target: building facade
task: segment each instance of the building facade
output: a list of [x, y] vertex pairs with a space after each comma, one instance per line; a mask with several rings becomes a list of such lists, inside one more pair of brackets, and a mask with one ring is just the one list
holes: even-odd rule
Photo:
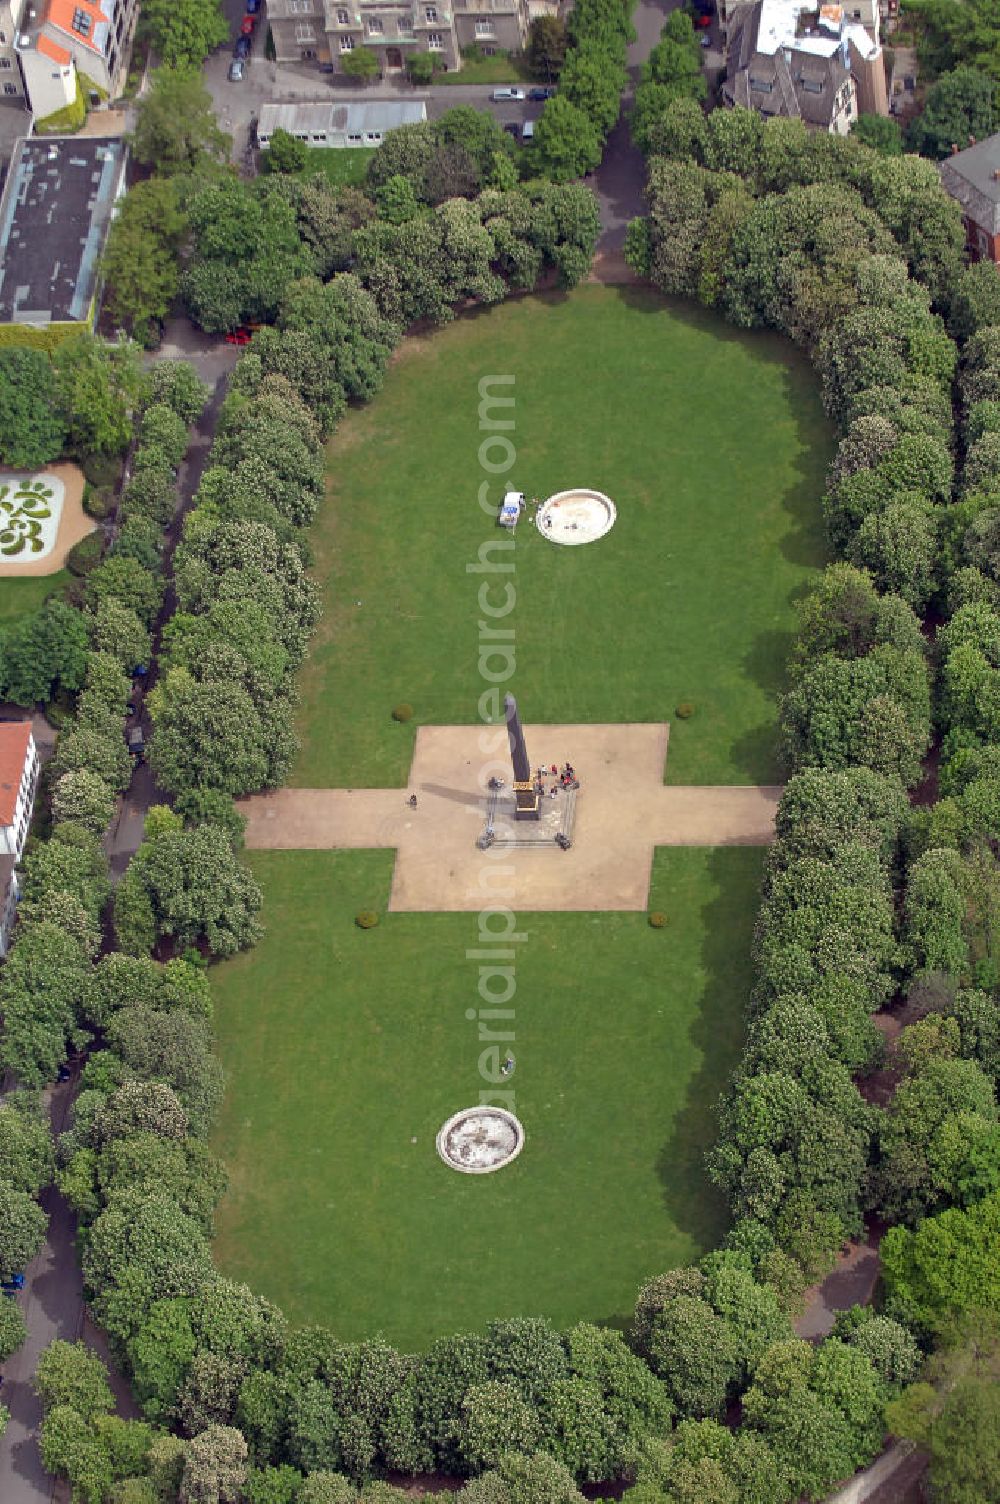
[[314, 59], [340, 69], [345, 58], [358, 48], [367, 47], [376, 53], [383, 74], [401, 71], [414, 53], [425, 52], [437, 58], [448, 72], [460, 68], [462, 49], [476, 45], [486, 52], [517, 52], [524, 46], [530, 22], [527, 0], [371, 0], [268, 0], [268, 18], [278, 61]]
[[40, 770], [40, 763], [30, 722], [0, 722], [0, 855], [11, 857], [16, 862], [22, 855], [31, 819]]

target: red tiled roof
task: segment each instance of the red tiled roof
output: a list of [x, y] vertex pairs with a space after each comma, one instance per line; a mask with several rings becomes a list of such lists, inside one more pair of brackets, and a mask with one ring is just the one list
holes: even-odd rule
[[32, 728], [30, 721], [20, 722], [0, 722], [0, 825], [7, 826], [13, 824], [17, 798], [23, 774]]
[[[90, 50], [103, 56], [102, 49], [95, 43], [93, 34], [96, 27], [102, 23], [109, 25], [109, 18], [104, 14], [96, 0], [49, 0], [46, 21]], [[73, 18], [76, 11], [81, 11], [90, 17], [91, 25], [87, 35], [73, 28]]]
[[42, 32], [37, 41], [37, 49], [51, 60], [62, 66], [68, 65], [71, 61], [71, 53]]

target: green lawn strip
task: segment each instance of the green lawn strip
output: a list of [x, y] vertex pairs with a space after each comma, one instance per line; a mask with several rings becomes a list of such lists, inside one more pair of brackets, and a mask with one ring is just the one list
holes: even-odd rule
[[532, 83], [536, 82], [525, 57], [506, 53], [499, 53], [492, 56], [463, 59], [461, 69], [436, 73], [433, 79], [433, 85], [505, 84]]
[[12, 624], [16, 620], [39, 609], [50, 595], [61, 594], [69, 578], [68, 572], [63, 570], [46, 576], [29, 576], [15, 577], [11, 576], [0, 578], [0, 623]]
[[[515, 550], [517, 606], [502, 624], [516, 631], [516, 689], [527, 722], [672, 721], [668, 782], [765, 782], [777, 779], [775, 708], [794, 625], [793, 599], [825, 557], [819, 501], [833, 445], [812, 372], [786, 341], [735, 332], [707, 313], [672, 305], [645, 291], [587, 286], [572, 293], [519, 300], [460, 319], [446, 330], [406, 342], [379, 398], [346, 418], [329, 446], [329, 497], [311, 536], [325, 612], [300, 679], [302, 749], [292, 781], [304, 787], [403, 785], [418, 723], [472, 723], [484, 684], [478, 657], [478, 589], [485, 576], [466, 573], [482, 544], [501, 535], [477, 504], [478, 487], [489, 477], [480, 466], [479, 385], [481, 377], [514, 374], [516, 466], [491, 480], [490, 500], [498, 501], [506, 484], [537, 496], [581, 484], [607, 491], [618, 507], [618, 524], [603, 541], [578, 549], [558, 548], [522, 521]], [[399, 701], [414, 706], [414, 721], [399, 727], [389, 713]], [[690, 722], [676, 721], [673, 708], [684, 699], [697, 707]]]
[[310, 148], [305, 167], [300, 175], [306, 178], [320, 172], [333, 185], [358, 185], [364, 182], [367, 165], [376, 148], [357, 147], [353, 148]]
[[654, 1272], [690, 1261], [716, 1242], [724, 1229], [724, 1205], [705, 1179], [702, 1154], [715, 1135], [715, 1104], [739, 1056], [762, 852], [733, 849], [660, 851], [655, 862], [651, 905], [670, 915], [666, 930], [652, 931], [642, 914], [520, 915], [528, 939], [518, 949], [513, 1085], [526, 1134], [526, 1148], [516, 1164], [492, 1176], [466, 1177], [447, 1170], [434, 1153], [434, 1134], [450, 1113], [480, 1097], [478, 1022], [465, 1012], [478, 1006], [475, 914], [385, 914], [376, 930], [362, 933], [352, 922], [357, 909], [387, 902], [392, 853], [255, 853], [248, 859], [265, 892], [266, 937], [257, 948], [214, 971], [219, 1048], [229, 1085], [215, 1144], [232, 1177], [218, 1220], [217, 1256], [223, 1270], [279, 1302], [295, 1322], [325, 1321], [343, 1338], [359, 1339], [379, 1331], [406, 1350], [419, 1348], [441, 1334], [521, 1313], [544, 1313], [561, 1325], [582, 1319], [624, 1321], [640, 1283]]

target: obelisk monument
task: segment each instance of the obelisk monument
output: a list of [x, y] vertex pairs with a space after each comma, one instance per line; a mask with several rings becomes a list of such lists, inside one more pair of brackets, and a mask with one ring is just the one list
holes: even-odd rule
[[504, 705], [513, 770], [513, 788], [515, 796], [515, 820], [540, 819], [540, 795], [531, 776], [531, 769], [515, 697], [508, 692], [505, 696]]

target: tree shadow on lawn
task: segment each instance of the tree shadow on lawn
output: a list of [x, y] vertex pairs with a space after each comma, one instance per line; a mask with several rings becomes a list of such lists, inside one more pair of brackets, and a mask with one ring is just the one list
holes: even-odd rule
[[[718, 1243], [729, 1221], [726, 1197], [710, 1183], [704, 1159], [718, 1137], [718, 1099], [727, 1089], [743, 1048], [750, 979], [750, 956], [759, 892], [759, 866], [751, 902], [742, 902], [749, 886], [745, 869], [737, 869], [733, 851], [713, 850], [707, 861], [715, 892], [701, 912], [703, 935], [700, 958], [706, 975], [697, 1013], [689, 1037], [702, 1055], [702, 1065], [688, 1082], [685, 1097], [674, 1118], [672, 1133], [658, 1157], [657, 1168], [662, 1184], [664, 1204], [673, 1222], [707, 1252]], [[742, 848], [752, 860], [751, 848]]]
[[[734, 766], [741, 771], [747, 783], [754, 784], [764, 781], [782, 781], [784, 774], [781, 758], [780, 738], [776, 714], [756, 726], [745, 731], [731, 743], [730, 753]], [[762, 769], [768, 770], [767, 780], [761, 780], [759, 775]]]

